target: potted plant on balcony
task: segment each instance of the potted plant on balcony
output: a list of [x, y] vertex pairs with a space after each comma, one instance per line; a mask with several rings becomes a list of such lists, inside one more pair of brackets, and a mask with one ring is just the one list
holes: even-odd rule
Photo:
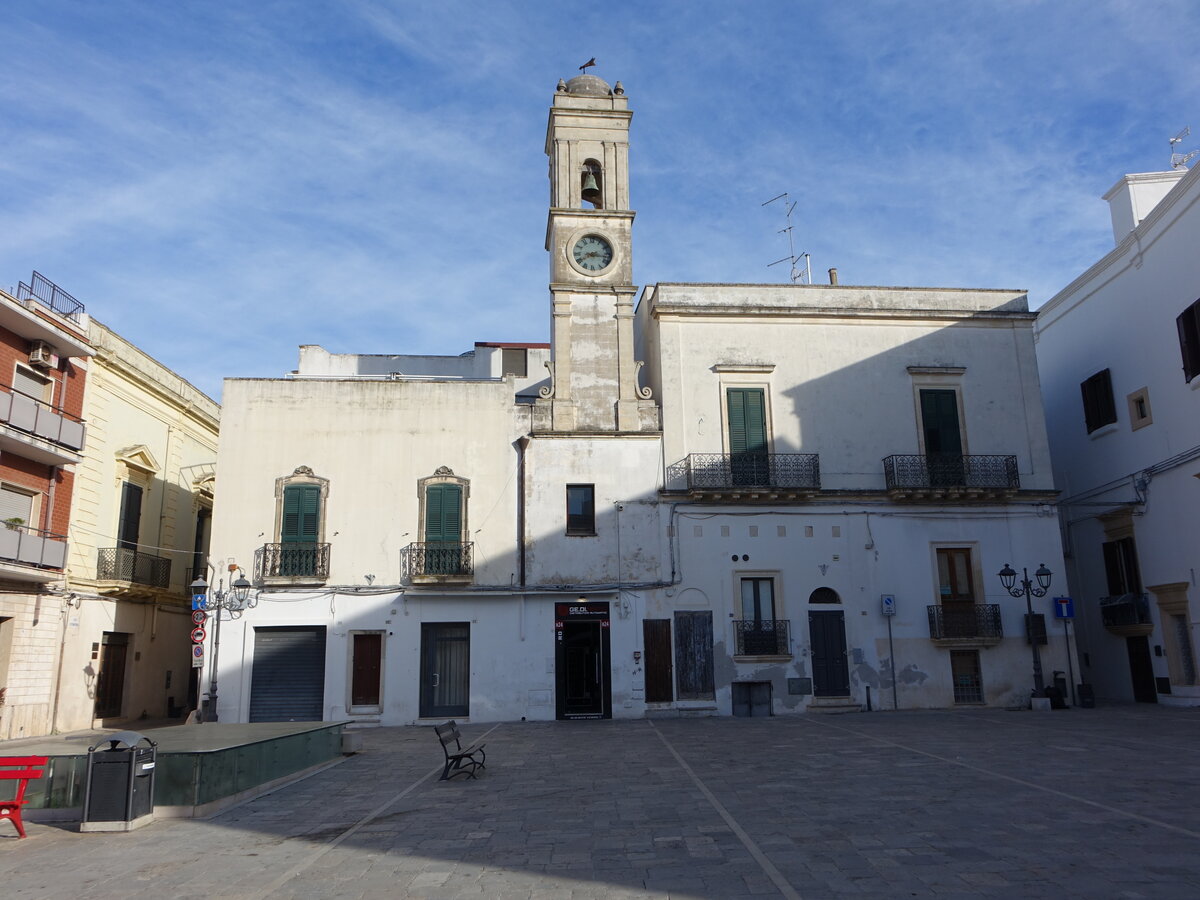
[[21, 529], [25, 524], [25, 520], [20, 517], [11, 517], [3, 520], [3, 523], [7, 529], [16, 531]]

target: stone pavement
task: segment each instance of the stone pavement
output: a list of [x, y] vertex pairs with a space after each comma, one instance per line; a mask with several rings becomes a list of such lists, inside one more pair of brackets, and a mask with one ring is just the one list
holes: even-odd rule
[[0, 898], [250, 898], [652, 898], [871, 897], [1197, 898], [1200, 890], [1200, 710], [1130, 706], [1045, 713], [968, 710], [774, 718], [532, 723], [468, 726], [468, 736], [486, 735], [489, 765], [476, 781], [439, 782], [441, 752], [431, 728], [390, 728], [365, 731], [365, 751], [332, 768], [206, 821], [168, 819], [129, 834], [77, 834], [73, 826], [32, 823], [23, 842], [6, 823], [0, 833]]

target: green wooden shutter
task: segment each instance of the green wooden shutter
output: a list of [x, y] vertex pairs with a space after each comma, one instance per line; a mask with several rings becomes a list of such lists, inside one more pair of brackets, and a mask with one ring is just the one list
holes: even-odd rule
[[123, 486], [119, 517], [118, 536], [118, 546], [125, 549], [137, 550], [140, 527], [140, 519], [143, 491], [141, 486], [124, 481]]
[[744, 453], [763, 454], [767, 452], [767, 442], [765, 420], [765, 398], [763, 389], [739, 389], [729, 388], [727, 394], [730, 452], [735, 455]]
[[922, 421], [925, 440], [925, 450], [927, 454], [949, 454], [958, 455], [962, 453], [961, 434], [958, 416], [957, 397], [955, 390], [920, 390]]
[[428, 486], [426, 490], [425, 541], [439, 543], [459, 543], [461, 539], [461, 521], [462, 489], [460, 485], [452, 484], [437, 484]]
[[284, 491], [283, 514], [281, 526], [281, 543], [316, 543], [319, 535], [320, 509], [320, 489], [318, 485], [288, 485]]

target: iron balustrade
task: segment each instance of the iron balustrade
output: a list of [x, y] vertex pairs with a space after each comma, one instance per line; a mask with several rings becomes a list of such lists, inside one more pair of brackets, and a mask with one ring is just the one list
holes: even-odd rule
[[0, 384], [0, 421], [20, 431], [25, 431], [73, 450], [83, 450], [83, 419], [71, 413], [3, 384]]
[[733, 620], [735, 632], [735, 651], [737, 655], [788, 655], [790, 651], [789, 628], [790, 620], [779, 620], [751, 619], [751, 620]]
[[406, 578], [427, 576], [436, 577], [471, 577], [473, 573], [473, 542], [413, 542], [401, 550], [403, 572]]
[[883, 459], [887, 490], [935, 489], [942, 488], [976, 488], [1012, 490], [1020, 487], [1016, 455], [1005, 455], [924, 454], [926, 455], [892, 455]]
[[1127, 593], [1122, 595], [1099, 598], [1099, 603], [1103, 626], [1108, 627], [1115, 627], [1139, 625], [1147, 625], [1152, 623], [1148, 596], [1144, 593]]
[[255, 551], [254, 581], [260, 583], [266, 578], [312, 578], [327, 579], [329, 573], [330, 543], [283, 542], [266, 544]]
[[78, 322], [85, 308], [84, 304], [43, 276], [35, 270], [32, 275], [31, 284], [20, 282], [17, 289], [16, 299], [20, 301], [34, 300], [56, 313], [72, 321]]
[[927, 607], [930, 638], [936, 640], [973, 639], [999, 641], [1003, 636], [1001, 617], [1001, 607], [997, 604], [977, 604], [964, 602], [939, 605], [931, 605]]
[[741, 488], [765, 488], [820, 490], [819, 454], [688, 454], [684, 465], [688, 490], [729, 490]]
[[166, 588], [170, 585], [171, 560], [129, 548], [118, 547], [98, 549], [97, 578], [102, 581], [120, 581], [158, 588]]

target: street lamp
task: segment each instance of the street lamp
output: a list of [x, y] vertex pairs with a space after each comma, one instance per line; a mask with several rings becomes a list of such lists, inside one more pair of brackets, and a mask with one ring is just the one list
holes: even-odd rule
[[[231, 579], [230, 590], [224, 590], [224, 579], [220, 579], [217, 586], [207, 598], [205, 608], [214, 621], [209, 702], [210, 716], [204, 716], [204, 721], [217, 722], [217, 698], [218, 678], [217, 669], [220, 639], [220, 624], [223, 616], [231, 620], [239, 619], [246, 609], [256, 607], [258, 600], [257, 592], [251, 594], [252, 586], [236, 563], [228, 566]], [[192, 595], [208, 595], [209, 589], [202, 572], [191, 585]], [[238, 573], [237, 578], [232, 577], [234, 572]]]
[[1040, 697], [1044, 692], [1044, 684], [1037, 636], [1033, 632], [1033, 614], [1031, 597], [1045, 597], [1051, 582], [1052, 572], [1041, 563], [1035, 573], [1038, 587], [1034, 587], [1028, 576], [1028, 570], [1024, 567], [1020, 587], [1016, 586], [1016, 573], [1007, 562], [1004, 567], [998, 574], [1004, 588], [1014, 597], [1025, 597], [1027, 605], [1026, 632], [1032, 648], [1034, 687], [1034, 695]]

